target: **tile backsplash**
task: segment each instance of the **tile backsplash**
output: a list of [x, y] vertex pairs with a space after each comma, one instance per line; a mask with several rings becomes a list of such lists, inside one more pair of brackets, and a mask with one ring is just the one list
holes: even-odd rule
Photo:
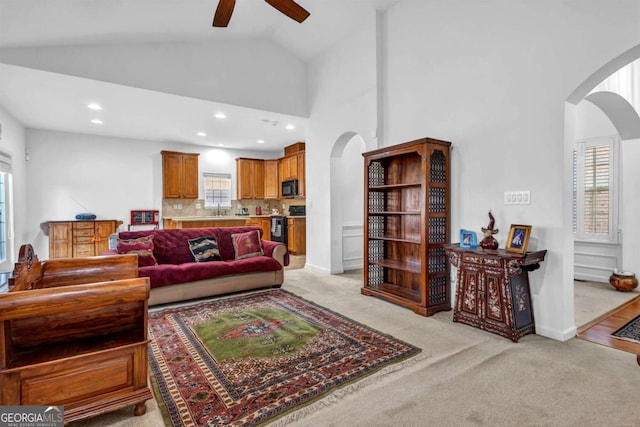
[[222, 215], [227, 216], [235, 216], [243, 208], [247, 208], [249, 215], [255, 215], [257, 206], [261, 206], [263, 215], [271, 214], [273, 209], [277, 209], [278, 214], [289, 215], [289, 206], [296, 205], [305, 205], [305, 199], [277, 200], [232, 200], [232, 207], [230, 208], [213, 208], [204, 208], [204, 199], [163, 199], [161, 215], [164, 218], [200, 216], [205, 217]]

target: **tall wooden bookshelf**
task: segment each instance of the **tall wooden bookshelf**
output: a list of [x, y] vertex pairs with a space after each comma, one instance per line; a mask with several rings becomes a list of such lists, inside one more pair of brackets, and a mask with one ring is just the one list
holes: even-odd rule
[[361, 294], [380, 298], [406, 307], [423, 316], [429, 316], [439, 311], [451, 310], [449, 267], [443, 245], [449, 243], [450, 229], [450, 142], [429, 138], [425, 138], [364, 153], [364, 206], [365, 212], [364, 225], [365, 279]]

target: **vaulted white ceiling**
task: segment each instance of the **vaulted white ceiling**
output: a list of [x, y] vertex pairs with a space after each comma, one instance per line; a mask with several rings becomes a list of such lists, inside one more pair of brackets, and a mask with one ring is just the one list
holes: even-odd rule
[[[23, 48], [148, 43], [198, 42], [234, 40], [270, 40], [307, 63], [357, 28], [364, 10], [388, 8], [399, 0], [297, 0], [312, 14], [302, 25], [288, 18], [262, 0], [238, 0], [228, 28], [213, 28], [211, 24], [218, 1], [213, 0], [0, 0], [0, 63], [3, 51]], [[305, 139], [306, 118], [180, 96], [54, 73], [41, 69], [37, 70], [0, 64], [0, 103], [27, 127], [160, 141], [172, 141], [214, 146], [223, 143], [230, 148], [275, 151], [292, 142]], [[110, 107], [103, 111], [104, 124], [97, 126], [89, 122], [92, 113], [85, 106], [92, 99], [106, 99]], [[211, 120], [212, 113], [223, 109], [229, 118], [226, 122]], [[195, 134], [202, 129], [209, 137], [200, 137]], [[284, 124], [294, 124], [295, 130], [286, 130]], [[255, 145], [258, 139], [266, 140], [264, 145]]]

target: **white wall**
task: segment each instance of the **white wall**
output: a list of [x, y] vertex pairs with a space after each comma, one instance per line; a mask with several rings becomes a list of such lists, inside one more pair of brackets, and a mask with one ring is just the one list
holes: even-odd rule
[[[565, 100], [586, 78], [620, 53], [640, 43], [637, 21], [640, 11], [640, 2], [627, 0], [612, 4], [601, 0], [572, 1], [474, 0], [429, 1], [402, 0], [387, 11], [382, 32], [381, 86], [368, 73], [376, 69], [375, 54], [363, 55], [373, 49], [368, 38], [350, 37], [310, 67], [311, 105], [311, 123], [308, 144], [318, 162], [318, 168], [309, 169], [310, 195], [315, 206], [307, 211], [317, 249], [327, 247], [329, 209], [322, 179], [328, 147], [340, 132], [368, 122], [373, 114], [374, 91], [384, 100], [382, 145], [391, 145], [426, 136], [453, 141], [452, 233], [455, 240], [458, 228], [478, 229], [487, 223], [487, 210], [493, 209], [500, 232], [497, 236], [502, 248], [511, 223], [533, 224], [530, 249], [548, 249], [547, 257], [541, 268], [530, 275], [537, 333], [564, 341], [575, 334], [572, 274], [572, 242], [566, 242], [570, 216], [565, 175], [569, 173], [570, 158], [565, 147]], [[509, 190], [531, 190], [532, 205], [503, 205], [503, 193]], [[311, 248], [306, 261], [324, 270], [330, 270], [330, 255]], [[362, 73], [363, 80], [353, 79], [356, 70]], [[362, 133], [370, 147], [374, 146], [367, 133]], [[571, 258], [567, 267], [563, 257]]]
[[[130, 209], [162, 209], [162, 163], [160, 150], [168, 150], [193, 153], [199, 153], [199, 174], [206, 172], [230, 173], [232, 177], [232, 195], [236, 194], [236, 157], [277, 158], [283, 154], [254, 151], [242, 151], [174, 143], [163, 143], [41, 130], [27, 130], [26, 139], [30, 157], [27, 167], [27, 178], [30, 183], [28, 197], [29, 215], [25, 226], [29, 230], [28, 237], [22, 240], [34, 244], [34, 248], [41, 259], [48, 259], [48, 239], [40, 229], [40, 223], [52, 220], [73, 220], [76, 214], [83, 212], [92, 212], [100, 219], [114, 219], [123, 221], [123, 229], [129, 221]], [[202, 183], [200, 179], [200, 195], [203, 196]]]
[[7, 246], [7, 259], [14, 263], [17, 259], [17, 256], [20, 245], [27, 241], [32, 234], [27, 224], [23, 219], [27, 217], [27, 179], [25, 159], [25, 130], [23, 126], [0, 105], [0, 122], [2, 125], [2, 133], [0, 141], [0, 151], [12, 157], [12, 164], [13, 192], [13, 207], [14, 229], [13, 247]]
[[[564, 175], [567, 171], [564, 146], [564, 103], [573, 90], [601, 66], [623, 51], [640, 43], [640, 34], [637, 30], [640, 2], [616, 2], [615, 8], [605, 1], [490, 1], [454, 0], [449, 2], [427, 1], [402, 1], [388, 12], [386, 36], [386, 127], [385, 142], [399, 142], [423, 136], [432, 136], [454, 141], [452, 229], [481, 227], [489, 207], [493, 210], [500, 233], [496, 236], [503, 247], [510, 223], [533, 224], [531, 249], [547, 249], [548, 253], [541, 269], [530, 274], [537, 333], [559, 339], [567, 339], [575, 334], [572, 283], [564, 281], [564, 228], [569, 227], [564, 212], [567, 195], [563, 190]], [[509, 190], [531, 190], [532, 205], [504, 206], [503, 193]]]
[[306, 65], [284, 49], [268, 40], [248, 40], [238, 41], [227, 40], [220, 42], [209, 42], [100, 45], [0, 49], [0, 62], [157, 91], [281, 113], [303, 116], [308, 116]]
[[377, 147], [378, 142], [374, 135], [377, 125], [378, 106], [377, 101], [377, 78], [376, 13], [372, 10], [363, 16], [352, 34], [324, 55], [309, 63], [310, 115], [306, 146], [307, 154], [307, 254], [306, 267], [325, 272], [339, 272], [343, 256], [337, 249], [342, 247], [342, 226], [341, 215], [332, 224], [332, 209], [340, 211], [341, 207], [331, 206], [330, 182], [331, 178], [327, 172], [332, 170], [332, 153], [336, 143], [345, 144], [356, 134], [361, 136], [369, 150]]
[[640, 159], [640, 139], [622, 141], [621, 146], [621, 169], [622, 167], [620, 200], [621, 214], [622, 242], [622, 269], [626, 271], [630, 271], [640, 277], [640, 168], [638, 168], [638, 159]]

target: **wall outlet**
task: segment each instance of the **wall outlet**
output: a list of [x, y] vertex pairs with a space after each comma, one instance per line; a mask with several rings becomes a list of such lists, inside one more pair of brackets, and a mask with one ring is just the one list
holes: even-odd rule
[[202, 208], [202, 204], [200, 202], [196, 202], [195, 205], [195, 209], [200, 209]]
[[510, 205], [519, 204], [517, 205], [527, 204], [531, 204], [530, 190], [524, 191], [508, 191], [504, 193], [504, 204]]

